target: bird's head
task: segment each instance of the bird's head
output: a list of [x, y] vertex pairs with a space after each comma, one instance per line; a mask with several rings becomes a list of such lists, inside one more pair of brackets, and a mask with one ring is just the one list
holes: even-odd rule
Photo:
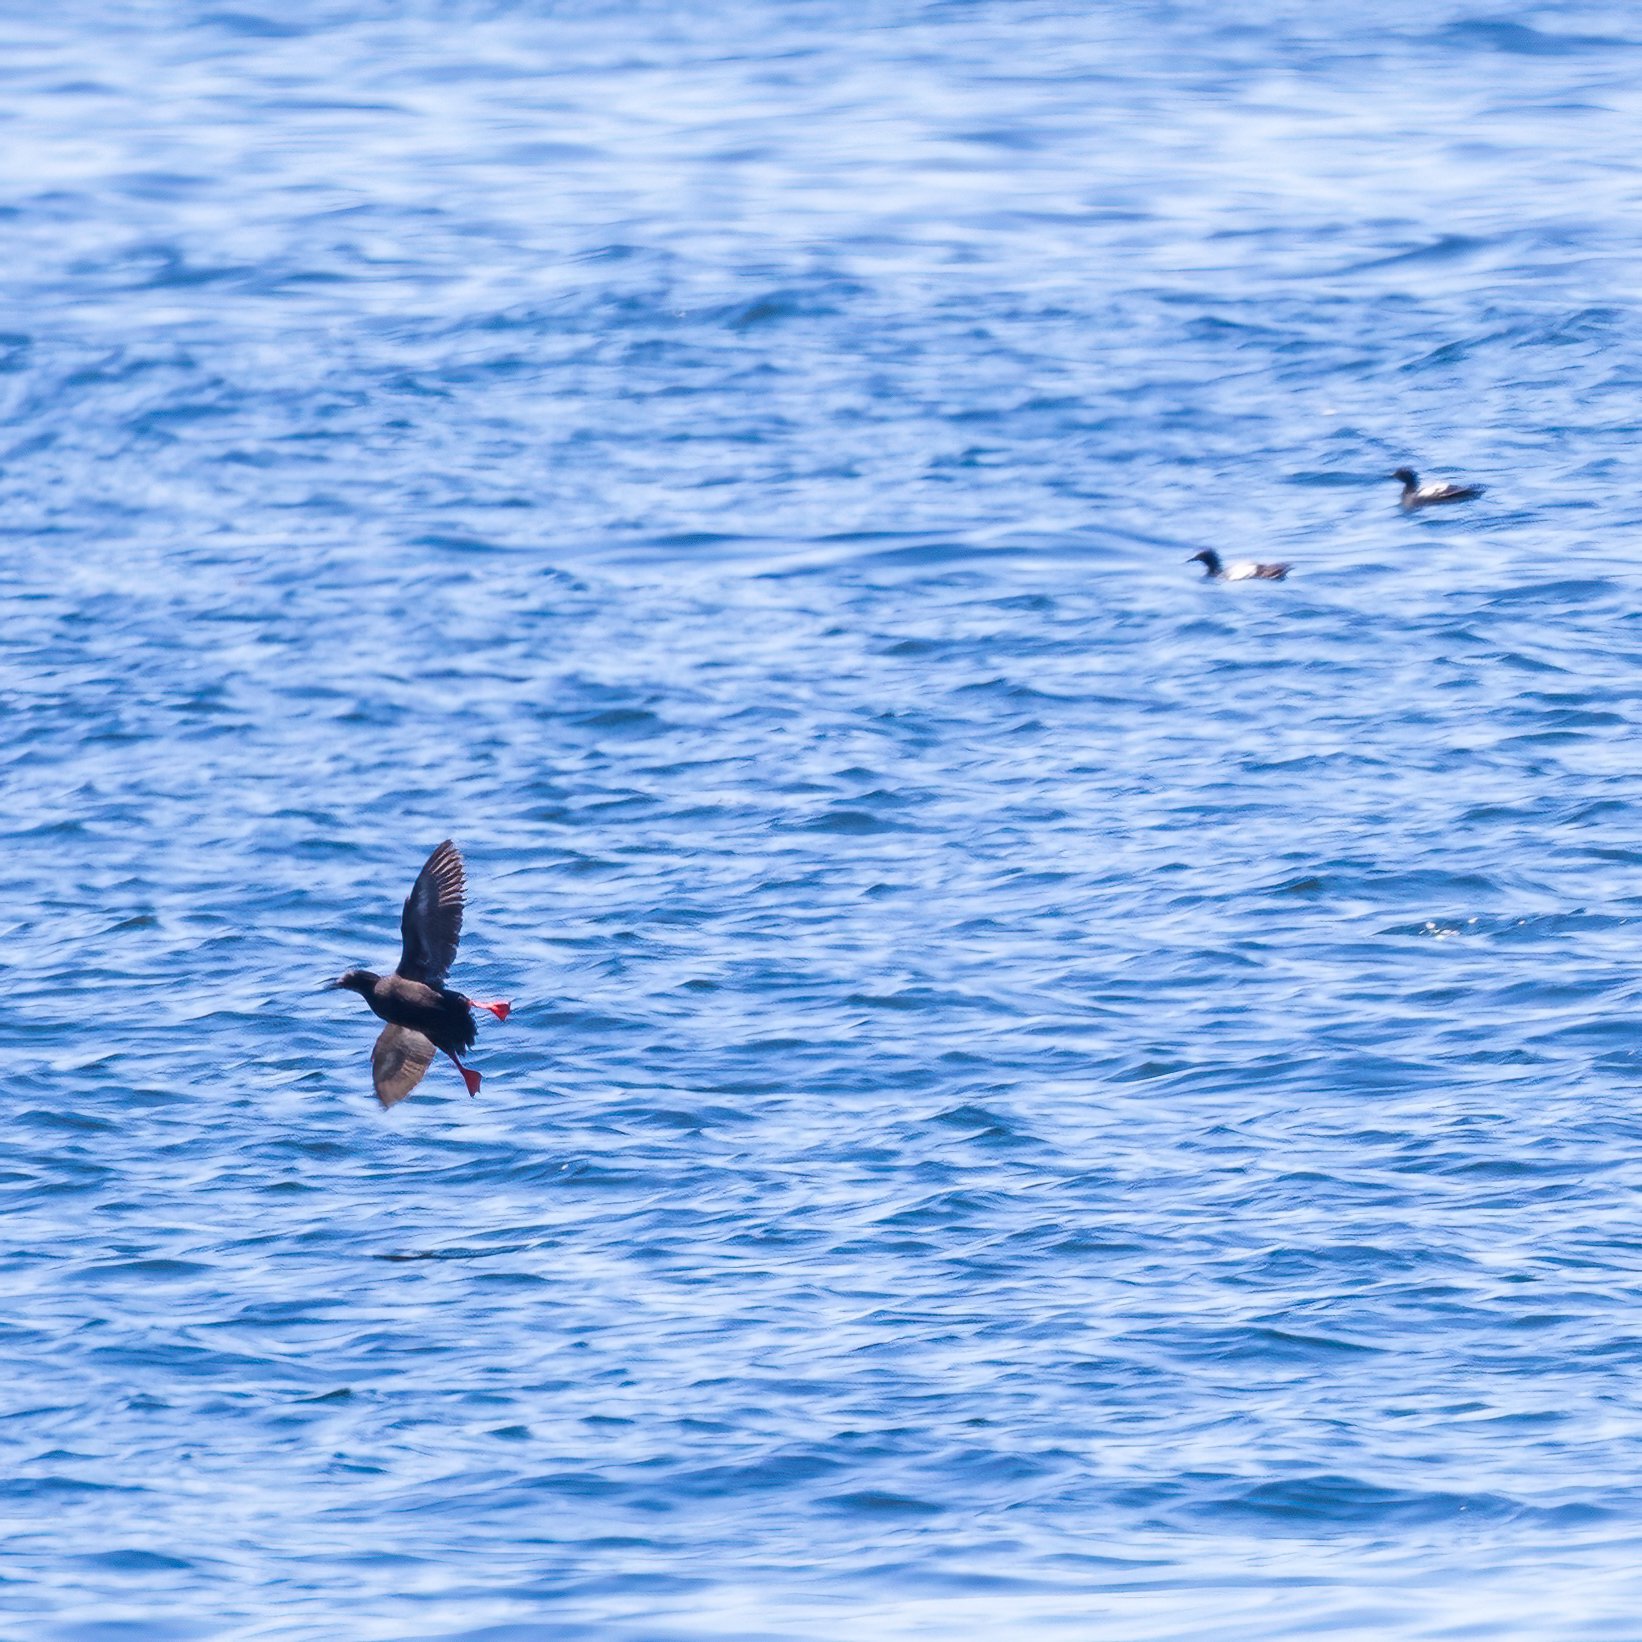
[[371, 990], [379, 977], [372, 972], [360, 969], [350, 969], [334, 980], [326, 983], [324, 990], [338, 989], [349, 990], [365, 995]]
[[1218, 554], [1215, 550], [1206, 548], [1191, 556], [1187, 562], [1201, 562], [1205, 567], [1206, 574], [1217, 575], [1221, 568], [1221, 562]]
[[1404, 466], [1394, 470], [1390, 476], [1399, 481], [1406, 487], [1412, 488], [1417, 486], [1418, 480], [1416, 472], [1408, 467]]

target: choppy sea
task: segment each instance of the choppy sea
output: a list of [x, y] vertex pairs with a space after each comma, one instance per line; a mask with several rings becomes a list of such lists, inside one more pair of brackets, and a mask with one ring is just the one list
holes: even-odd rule
[[[837, 1642], [837, 1638], [1635, 1642], [1642, 1632], [1642, 108], [1642, 14], [1623, 4], [793, 1], [522, 5], [492, 0], [67, 0], [0, 19], [0, 911], [5, 1089], [0, 1154], [0, 1636], [7, 1642]], [[447, 834], [466, 850], [473, 894], [456, 984], [516, 1006], [480, 1032], [477, 1101], [445, 1065], [389, 1114], [370, 1095], [371, 1018], [323, 979], [396, 958], [399, 898]], [[1481, 502], [1403, 518], [1387, 473], [1399, 464], [1487, 485]], [[1295, 564], [1282, 585], [1203, 582], [1200, 547]]]

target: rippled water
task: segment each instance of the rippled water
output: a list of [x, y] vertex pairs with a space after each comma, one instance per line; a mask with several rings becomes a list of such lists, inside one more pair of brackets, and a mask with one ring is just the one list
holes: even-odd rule
[[[1637, 993], [1642, 801], [1642, 325], [1635, 300], [1642, 26], [1626, 6], [1298, 6], [827, 3], [528, 8], [479, 0], [218, 7], [70, 0], [5, 22], [0, 82], [6, 947], [1, 1631], [27, 1638], [630, 1638], [1635, 1638], [1642, 1454]], [[480, 1035], [476, 1102], [446, 1065], [389, 1115], [370, 1098], [370, 1017], [318, 981], [395, 955], [398, 897], [445, 834], [466, 847], [475, 896], [456, 983], [517, 1005]], [[1471, 508], [1405, 520], [1384, 473], [1399, 462], [1489, 484]], [[1202, 544], [1297, 564], [1283, 585], [1205, 585], [1184, 558]]]

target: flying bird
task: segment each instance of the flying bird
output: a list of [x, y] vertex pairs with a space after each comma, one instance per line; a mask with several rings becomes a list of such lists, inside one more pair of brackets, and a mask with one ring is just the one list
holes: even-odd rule
[[1292, 566], [1287, 563], [1236, 562], [1224, 566], [1219, 555], [1213, 548], [1206, 548], [1191, 556], [1187, 563], [1200, 562], [1204, 565], [1206, 579], [1237, 581], [1253, 579], [1284, 580]]
[[1402, 489], [1399, 504], [1403, 511], [1411, 512], [1430, 505], [1466, 501], [1482, 495], [1484, 487], [1475, 485], [1464, 485], [1435, 481], [1420, 485], [1416, 471], [1407, 467], [1400, 467], [1389, 476], [1402, 482]]
[[372, 1049], [372, 1071], [376, 1095], [385, 1109], [405, 1098], [423, 1078], [437, 1051], [446, 1053], [460, 1071], [470, 1097], [479, 1093], [481, 1074], [462, 1064], [461, 1053], [471, 1048], [476, 1038], [474, 1011], [482, 1009], [505, 1021], [512, 1007], [506, 1002], [480, 1003], [443, 984], [458, 951], [466, 889], [463, 859], [453, 841], [445, 840], [429, 856], [402, 908], [403, 949], [396, 970], [385, 977], [367, 970], [351, 969], [327, 985], [359, 993], [386, 1024]]

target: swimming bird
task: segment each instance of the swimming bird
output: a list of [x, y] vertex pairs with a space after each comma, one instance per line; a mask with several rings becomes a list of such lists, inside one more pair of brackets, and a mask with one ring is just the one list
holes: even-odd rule
[[458, 950], [466, 890], [463, 858], [452, 840], [439, 843], [423, 866], [402, 909], [402, 951], [396, 970], [385, 977], [363, 969], [349, 970], [327, 986], [359, 993], [385, 1025], [372, 1050], [372, 1071], [376, 1095], [385, 1109], [406, 1097], [422, 1079], [438, 1050], [448, 1055], [460, 1071], [470, 1097], [479, 1093], [481, 1074], [463, 1065], [460, 1055], [476, 1041], [474, 1010], [484, 1009], [504, 1021], [511, 1011], [508, 1002], [481, 1003], [445, 986], [445, 978]]
[[1206, 548], [1193, 555], [1187, 562], [1200, 562], [1204, 564], [1206, 579], [1233, 581], [1253, 579], [1283, 580], [1291, 568], [1289, 563], [1259, 563], [1248, 561], [1223, 565], [1219, 555], [1213, 548]]
[[1430, 505], [1470, 500], [1483, 494], [1484, 487], [1475, 485], [1461, 485], [1436, 481], [1421, 485], [1416, 472], [1408, 467], [1400, 467], [1389, 476], [1402, 482], [1402, 489], [1399, 505], [1407, 513]]

